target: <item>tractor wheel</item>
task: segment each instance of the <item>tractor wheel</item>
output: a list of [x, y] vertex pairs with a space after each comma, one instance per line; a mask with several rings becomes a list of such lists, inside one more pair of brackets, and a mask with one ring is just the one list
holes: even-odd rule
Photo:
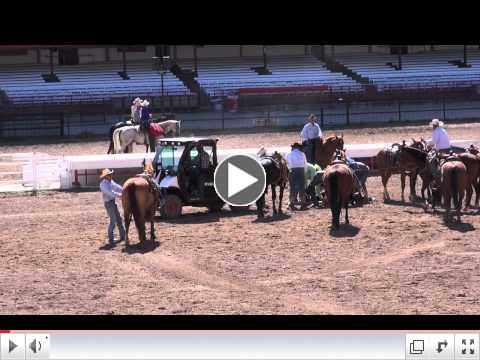
[[241, 206], [237, 206], [229, 205], [230, 210], [233, 212], [240, 212], [247, 211], [250, 207], [252, 205]]
[[175, 219], [181, 216], [182, 210], [182, 202], [179, 196], [172, 194], [168, 194], [163, 200], [160, 204], [160, 210], [161, 216], [165, 219]]

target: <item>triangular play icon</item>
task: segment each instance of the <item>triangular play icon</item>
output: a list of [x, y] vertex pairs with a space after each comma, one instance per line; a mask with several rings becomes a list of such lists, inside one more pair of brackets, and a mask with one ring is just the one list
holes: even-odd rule
[[228, 162], [228, 198], [238, 193], [253, 184], [259, 181], [257, 178], [251, 175], [243, 170], [232, 164]]
[[17, 347], [18, 347], [15, 343], [10, 340], [9, 341], [9, 353], [10, 353]]

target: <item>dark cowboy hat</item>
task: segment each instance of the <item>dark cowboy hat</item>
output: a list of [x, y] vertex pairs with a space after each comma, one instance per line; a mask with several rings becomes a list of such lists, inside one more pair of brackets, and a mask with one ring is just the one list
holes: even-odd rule
[[303, 145], [299, 144], [301, 143], [296, 142], [292, 144], [291, 147], [293, 149], [298, 148], [296, 149], [303, 150]]

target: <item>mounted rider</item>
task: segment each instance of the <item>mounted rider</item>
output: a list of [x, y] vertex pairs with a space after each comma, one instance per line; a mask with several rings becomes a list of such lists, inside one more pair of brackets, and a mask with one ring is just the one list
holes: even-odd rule
[[308, 122], [303, 128], [300, 135], [302, 139], [302, 144], [305, 148], [305, 152], [308, 163], [315, 163], [315, 159], [316, 143], [318, 140], [322, 141], [322, 132], [319, 125], [316, 121], [317, 119], [314, 114], [310, 114], [308, 118]]
[[149, 106], [150, 106], [150, 103], [145, 98], [141, 104], [140, 125], [140, 129], [145, 132], [148, 132], [150, 121], [152, 117]]
[[466, 150], [460, 147], [452, 146], [450, 140], [449, 136], [447, 132], [444, 128], [444, 123], [438, 119], [433, 119], [429, 124], [432, 128], [432, 139], [428, 143], [429, 147], [435, 149], [438, 153], [443, 154], [449, 154], [451, 150], [455, 153], [462, 153]]
[[131, 107], [131, 120], [134, 125], [140, 124], [141, 110], [142, 106], [141, 108], [142, 100], [138, 97], [134, 99], [134, 100]]

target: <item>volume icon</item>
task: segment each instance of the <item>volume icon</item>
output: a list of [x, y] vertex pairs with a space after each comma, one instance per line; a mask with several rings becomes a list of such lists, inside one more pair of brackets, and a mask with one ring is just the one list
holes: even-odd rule
[[41, 342], [34, 339], [29, 345], [29, 348], [34, 352], [32, 353], [36, 354], [38, 350], [39, 352], [41, 349]]

